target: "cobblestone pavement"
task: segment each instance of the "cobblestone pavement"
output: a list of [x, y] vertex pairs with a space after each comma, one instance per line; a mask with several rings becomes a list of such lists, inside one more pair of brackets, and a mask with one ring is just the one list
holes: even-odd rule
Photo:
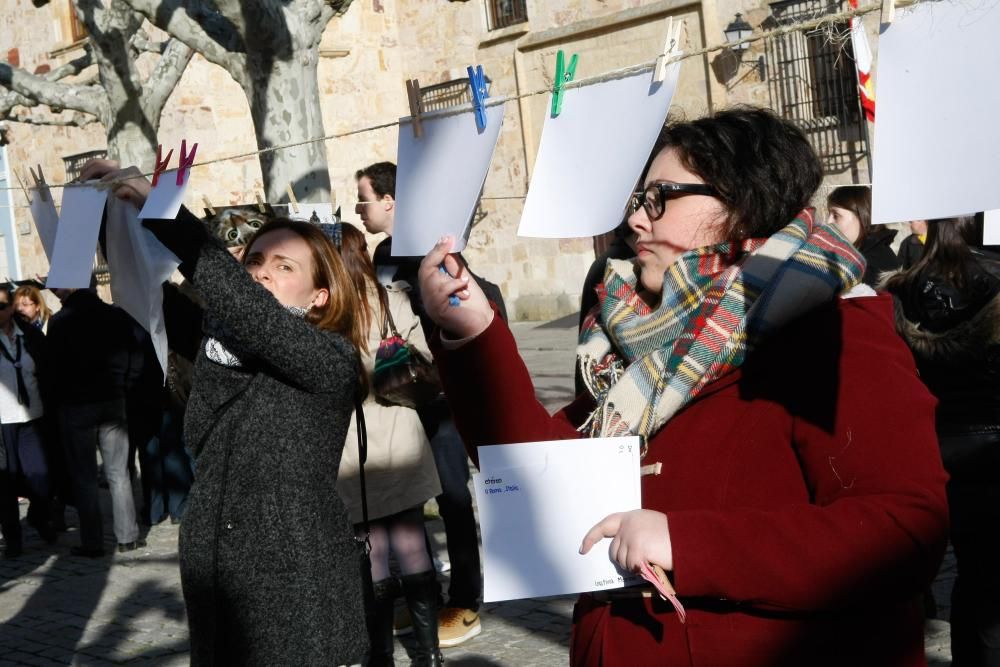
[[[146, 664], [172, 666], [189, 664], [186, 618], [177, 565], [177, 528], [167, 522], [148, 530], [146, 548], [127, 554], [113, 554], [97, 561], [69, 556], [69, 548], [79, 542], [75, 532], [63, 534], [53, 547], [40, 542], [32, 529], [25, 527], [25, 555], [13, 561], [0, 560], [0, 665], [67, 665]], [[567, 664], [572, 598], [554, 598], [487, 604], [482, 609], [483, 634], [459, 647], [444, 650], [447, 664], [473, 666], [554, 666]], [[575, 321], [574, 317], [546, 325], [515, 324], [513, 328], [541, 401], [552, 410], [571, 399]], [[941, 620], [928, 628], [928, 656], [934, 666], [951, 664], [946, 622]], [[949, 557], [935, 587], [935, 597], [941, 604], [940, 615], [947, 619], [947, 602], [955, 564]], [[110, 555], [114, 548], [109, 499], [105, 491], [101, 494], [106, 518], [106, 549]], [[439, 554], [444, 557], [442, 523], [436, 519], [427, 524]], [[397, 662], [405, 664], [406, 637], [396, 650]], [[69, 511], [71, 525], [76, 517]]]

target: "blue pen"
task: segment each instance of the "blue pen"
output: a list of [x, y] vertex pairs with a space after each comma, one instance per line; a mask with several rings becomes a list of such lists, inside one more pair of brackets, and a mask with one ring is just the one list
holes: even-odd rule
[[[454, 294], [449, 296], [449, 306], [454, 307], [460, 306], [460, 299]], [[448, 272], [443, 265], [439, 265], [439, 272], [446, 274], [450, 276]]]

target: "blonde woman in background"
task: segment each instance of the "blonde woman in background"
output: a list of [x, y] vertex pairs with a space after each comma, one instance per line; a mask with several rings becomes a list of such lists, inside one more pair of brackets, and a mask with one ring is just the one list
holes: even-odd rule
[[44, 300], [40, 289], [32, 285], [21, 285], [14, 293], [14, 303], [16, 312], [22, 316], [25, 320], [46, 334], [48, 323], [52, 313]]

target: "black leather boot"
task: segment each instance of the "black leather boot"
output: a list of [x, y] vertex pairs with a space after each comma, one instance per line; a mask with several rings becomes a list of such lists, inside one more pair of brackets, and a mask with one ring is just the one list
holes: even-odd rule
[[394, 601], [398, 592], [398, 585], [395, 579], [391, 577], [374, 583], [374, 614], [368, 629], [370, 648], [369, 658], [367, 662], [368, 667], [394, 667], [393, 655], [394, 651], [393, 621], [394, 617]]
[[412, 619], [413, 633], [416, 645], [411, 665], [417, 667], [439, 667], [444, 661], [439, 649], [438, 636], [438, 587], [435, 570], [400, 577], [403, 590]]

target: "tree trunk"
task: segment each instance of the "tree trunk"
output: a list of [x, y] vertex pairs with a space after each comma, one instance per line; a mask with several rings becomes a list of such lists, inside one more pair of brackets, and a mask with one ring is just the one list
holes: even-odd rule
[[[296, 50], [291, 58], [267, 62], [260, 56], [248, 68], [248, 75], [251, 79], [247, 93], [259, 149], [288, 144], [324, 136], [324, 131], [317, 75], [317, 49], [313, 47], [307, 50]], [[260, 154], [260, 163], [268, 202], [276, 203], [288, 201], [286, 190], [290, 183], [298, 201], [318, 203], [330, 201], [330, 182], [325, 142], [315, 142], [292, 148]]]
[[149, 173], [153, 171], [156, 152], [156, 129], [147, 127], [137, 122], [128, 122], [120, 123], [116, 122], [117, 131], [108, 133], [108, 152], [110, 157], [118, 161], [124, 166], [133, 165], [138, 166], [143, 173]]

